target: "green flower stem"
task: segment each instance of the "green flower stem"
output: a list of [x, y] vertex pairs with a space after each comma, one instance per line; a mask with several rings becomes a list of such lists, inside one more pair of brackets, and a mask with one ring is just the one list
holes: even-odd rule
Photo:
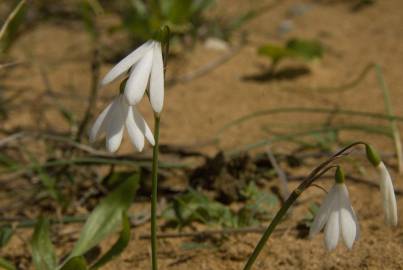
[[151, 240], [152, 262], [152, 270], [158, 270], [157, 255], [157, 207], [158, 173], [158, 165], [159, 143], [159, 137], [160, 119], [159, 115], [155, 114], [154, 117], [155, 123], [154, 132], [155, 144], [153, 148], [152, 172], [152, 184], [151, 207]]
[[297, 189], [293, 191], [284, 204], [282, 208], [278, 211], [276, 215], [262, 236], [260, 240], [254, 250], [252, 254], [249, 258], [246, 265], [245, 264], [244, 270], [248, 270], [252, 269], [252, 267], [258, 256], [264, 247], [269, 238], [276, 227], [281, 221], [283, 217], [291, 206], [296, 200], [298, 198], [302, 191], [298, 188]]

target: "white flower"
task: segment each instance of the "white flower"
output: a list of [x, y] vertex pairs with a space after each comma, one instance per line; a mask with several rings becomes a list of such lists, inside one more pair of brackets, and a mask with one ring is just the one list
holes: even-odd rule
[[310, 228], [310, 237], [312, 237], [320, 231], [325, 225], [325, 245], [329, 251], [334, 249], [338, 244], [340, 233], [344, 243], [350, 250], [352, 248], [354, 241], [358, 239], [359, 235], [359, 228], [356, 216], [350, 202], [347, 187], [342, 183], [336, 183], [331, 189], [325, 198]]
[[92, 142], [96, 140], [97, 136], [104, 132], [106, 133], [106, 147], [109, 152], [115, 152], [120, 147], [125, 126], [126, 128], [132, 143], [138, 151], [142, 151], [144, 144], [144, 136], [153, 146], [155, 142], [152, 132], [148, 126], [144, 119], [134, 106], [129, 106], [124, 96], [119, 95], [107, 106], [97, 118], [90, 131], [90, 141]]
[[377, 169], [380, 174], [380, 186], [383, 203], [384, 210], [385, 216], [385, 222], [387, 225], [396, 226], [398, 222], [397, 213], [397, 208], [395, 195], [392, 180], [390, 175], [388, 171], [383, 162], [380, 162]]
[[149, 89], [150, 101], [153, 109], [156, 113], [160, 113], [162, 110], [164, 98], [164, 75], [162, 54], [160, 42], [151, 40], [145, 43], [124, 58], [109, 71], [102, 81], [102, 85], [105, 85], [111, 82], [131, 68], [130, 74], [124, 92], [129, 104], [134, 105], [138, 103], [142, 99], [149, 81]]

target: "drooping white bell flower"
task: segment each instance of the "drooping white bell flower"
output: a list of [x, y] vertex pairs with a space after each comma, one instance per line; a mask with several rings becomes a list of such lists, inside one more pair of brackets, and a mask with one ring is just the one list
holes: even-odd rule
[[383, 204], [384, 211], [385, 215], [385, 224], [392, 226], [396, 226], [398, 222], [396, 200], [395, 196], [394, 189], [391, 177], [386, 167], [382, 161], [376, 168], [380, 174], [380, 187]]
[[152, 132], [144, 119], [134, 106], [130, 106], [123, 95], [119, 95], [102, 111], [91, 128], [89, 136], [92, 143], [100, 134], [104, 132], [106, 133], [106, 147], [109, 152], [114, 152], [118, 150], [122, 140], [125, 127], [126, 127], [128, 133], [131, 141], [134, 146], [138, 151], [142, 151], [144, 144], [144, 138], [146, 138], [152, 146], [155, 142]]
[[111, 82], [131, 68], [129, 77], [125, 87], [124, 93], [130, 105], [135, 105], [142, 99], [148, 84], [149, 86], [149, 93], [151, 105], [154, 111], [159, 114], [162, 111], [164, 98], [164, 71], [161, 47], [161, 42], [150, 40], [139, 47], [123, 59], [111, 69], [103, 79], [101, 84], [105, 85]]
[[385, 165], [382, 161], [377, 151], [370, 145], [366, 143], [365, 148], [367, 157], [370, 162], [378, 171], [380, 175], [380, 182], [379, 182], [383, 204], [384, 211], [385, 215], [385, 222], [387, 225], [396, 226], [398, 222], [396, 198], [394, 193], [394, 189], [391, 177]]
[[347, 188], [344, 183], [336, 183], [331, 189], [325, 198], [310, 228], [310, 237], [312, 237], [319, 232], [325, 227], [325, 243], [326, 247], [329, 251], [334, 249], [337, 245], [341, 234], [344, 244], [350, 249], [352, 248], [354, 241], [359, 238], [359, 227], [356, 215], [351, 205]]

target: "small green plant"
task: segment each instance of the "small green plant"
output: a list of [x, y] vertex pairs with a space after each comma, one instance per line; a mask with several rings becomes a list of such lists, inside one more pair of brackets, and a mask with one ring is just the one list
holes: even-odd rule
[[[129, 207], [133, 199], [135, 193], [138, 187], [139, 177], [129, 177], [112, 192], [100, 202], [100, 203], [92, 212], [81, 231], [79, 238], [69, 255], [60, 263], [57, 257], [51, 239], [49, 220], [42, 218], [37, 222], [32, 239], [32, 256], [34, 265], [37, 270], [53, 270], [57, 269], [66, 270], [93, 270], [98, 269], [123, 251], [129, 243], [130, 237], [130, 224], [127, 213]], [[118, 239], [114, 245], [98, 259], [90, 265], [87, 262], [84, 257], [87, 252], [96, 246], [105, 239], [116, 232], [119, 227], [121, 228]]]
[[301, 59], [307, 61], [323, 57], [324, 50], [323, 45], [319, 41], [315, 40], [294, 39], [290, 39], [284, 46], [277, 45], [269, 43], [258, 48], [258, 54], [267, 57], [271, 59], [271, 70], [273, 71], [283, 59], [296, 58]]
[[162, 25], [166, 25], [170, 27], [173, 37], [180, 37], [189, 34], [193, 36], [197, 35], [198, 30], [204, 22], [203, 13], [214, 4], [215, 0], [179, 0], [149, 1], [135, 0], [130, 2], [126, 9], [123, 12], [123, 27], [128, 30], [133, 39], [139, 41], [143, 41], [152, 38], [153, 33], [159, 30]]
[[198, 222], [211, 225], [220, 225], [224, 227], [235, 227], [236, 225], [235, 215], [228, 207], [221, 203], [213, 200], [200, 192], [193, 190], [189, 190], [187, 193], [177, 196], [164, 212], [163, 216], [169, 224], [180, 228], [189, 225], [193, 222]]
[[187, 45], [192, 44], [198, 39], [201, 38], [215, 37], [224, 40], [229, 41], [234, 32], [242, 27], [245, 23], [258, 16], [272, 6], [265, 6], [248, 10], [241, 15], [230, 18], [223, 19], [222, 17], [210, 16], [206, 16], [206, 12], [216, 4], [216, 0], [154, 0], [150, 1], [138, 0], [128, 1], [127, 6], [118, 12], [122, 17], [122, 27], [117, 28], [125, 29], [133, 41], [139, 43], [152, 38], [154, 33], [163, 25], [169, 26], [172, 32], [171, 36], [172, 42], [181, 41]]
[[163, 216], [166, 220], [168, 224], [182, 228], [189, 225], [193, 222], [197, 222], [209, 225], [216, 225], [224, 227], [236, 228], [248, 226], [257, 225], [263, 220], [267, 220], [272, 217], [273, 210], [278, 204], [278, 200], [276, 196], [270, 193], [258, 189], [254, 182], [250, 182], [241, 193], [245, 202], [244, 206], [236, 211], [221, 203], [212, 199], [200, 192], [191, 189], [188, 192], [176, 197], [164, 212]]

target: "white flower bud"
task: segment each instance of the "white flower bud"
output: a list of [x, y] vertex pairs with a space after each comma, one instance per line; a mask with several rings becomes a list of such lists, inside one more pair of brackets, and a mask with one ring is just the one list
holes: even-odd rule
[[377, 167], [377, 169], [380, 174], [380, 187], [383, 204], [384, 211], [385, 215], [385, 224], [392, 226], [396, 226], [398, 222], [397, 211], [396, 199], [393, 186], [392, 180], [390, 175], [386, 167], [383, 162], [379, 162], [381, 163]]

